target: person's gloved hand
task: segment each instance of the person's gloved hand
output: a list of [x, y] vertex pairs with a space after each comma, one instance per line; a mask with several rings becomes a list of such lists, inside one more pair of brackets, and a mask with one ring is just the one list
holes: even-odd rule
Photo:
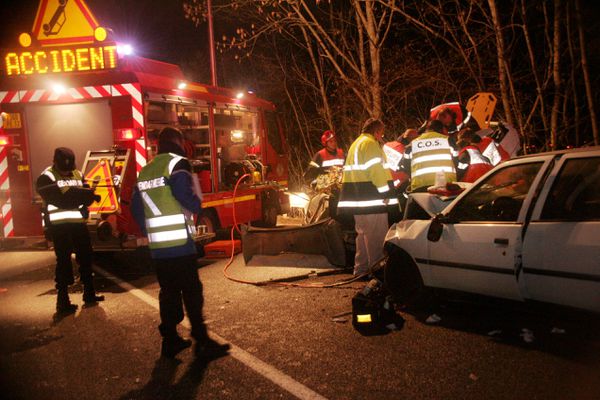
[[97, 194], [94, 194], [93, 197], [94, 202], [100, 202], [101, 200], [101, 196]]

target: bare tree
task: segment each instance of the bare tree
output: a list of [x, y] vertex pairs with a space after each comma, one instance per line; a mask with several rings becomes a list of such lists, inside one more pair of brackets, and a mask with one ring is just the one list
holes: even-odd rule
[[554, 0], [554, 26], [552, 47], [553, 51], [553, 67], [554, 95], [553, 106], [551, 116], [551, 125], [550, 148], [557, 149], [558, 122], [561, 99], [562, 80], [560, 68], [561, 54], [561, 28], [562, 6], [561, 0]]
[[501, 98], [503, 105], [505, 119], [509, 124], [513, 124], [513, 120], [510, 103], [509, 91], [507, 81], [507, 68], [506, 70], [507, 63], [505, 57], [505, 47], [501, 23], [499, 18], [495, 0], [488, 0], [488, 3], [492, 18], [495, 36], [497, 50], [498, 72], [498, 80], [500, 88]]
[[598, 124], [594, 107], [590, 76], [589, 75], [584, 31], [581, 22], [581, 8], [579, 0], [575, 0], [575, 8], [579, 37], [581, 57], [581, 66], [583, 73], [584, 81], [586, 90], [586, 94], [590, 116], [593, 135], [593, 141], [595, 145], [600, 145], [600, 139], [598, 129]]

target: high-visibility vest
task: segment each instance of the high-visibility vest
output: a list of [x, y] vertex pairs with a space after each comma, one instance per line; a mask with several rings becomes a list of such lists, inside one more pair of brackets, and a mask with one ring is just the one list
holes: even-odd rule
[[411, 150], [410, 154], [411, 164], [411, 191], [421, 187], [425, 187], [434, 186], [437, 172], [442, 171], [445, 176], [446, 182], [456, 182], [456, 172], [453, 158], [456, 152], [449, 143], [448, 137], [440, 133], [428, 131], [423, 134], [411, 142]]
[[466, 170], [465, 174], [462, 176], [461, 181], [466, 182], [475, 182], [480, 177], [493, 168], [491, 162], [481, 154], [480, 150], [475, 145], [470, 145], [463, 148], [459, 153], [459, 159], [464, 152], [468, 153], [470, 162], [467, 166], [459, 162], [458, 167], [459, 170]]
[[[68, 223], [85, 223], [86, 219], [81, 212], [81, 208], [63, 209], [51, 204], [46, 204], [45, 209], [47, 213], [47, 219], [50, 225], [58, 225]], [[62, 193], [66, 193], [71, 187], [83, 187], [82, 173], [78, 170], [72, 170], [72, 177], [65, 177], [52, 167], [48, 167], [41, 173], [51, 179], [54, 184], [56, 184]]]
[[182, 246], [191, 240], [193, 223], [191, 216], [187, 216], [184, 212], [181, 205], [172, 194], [168, 181], [176, 164], [185, 157], [170, 153], [160, 153], [141, 170], [137, 180], [137, 184], [144, 206], [145, 220], [150, 250]]
[[384, 166], [385, 156], [380, 145], [371, 134], [363, 133], [354, 142], [349, 149], [343, 169], [343, 176], [338, 205], [338, 214], [347, 214], [347, 215], [384, 213], [388, 211], [388, 206], [398, 206], [398, 200], [394, 191], [390, 189], [391, 177], [390, 172]]

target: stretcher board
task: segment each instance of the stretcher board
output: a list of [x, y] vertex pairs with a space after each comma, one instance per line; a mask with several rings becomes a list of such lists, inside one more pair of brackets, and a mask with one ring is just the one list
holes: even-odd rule
[[484, 92], [478, 92], [467, 101], [466, 109], [471, 113], [471, 115], [477, 122], [481, 129], [489, 128], [494, 112], [497, 101], [495, 94]]

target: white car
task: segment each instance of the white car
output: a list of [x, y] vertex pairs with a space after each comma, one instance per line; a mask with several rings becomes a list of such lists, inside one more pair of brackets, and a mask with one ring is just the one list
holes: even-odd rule
[[454, 199], [446, 201], [428, 193], [410, 195], [403, 220], [391, 227], [386, 238], [386, 246], [389, 256], [385, 269], [386, 284], [399, 301], [409, 303], [426, 288], [448, 289], [520, 301], [533, 301], [561, 305], [600, 313], [600, 146], [519, 157], [498, 165]]

